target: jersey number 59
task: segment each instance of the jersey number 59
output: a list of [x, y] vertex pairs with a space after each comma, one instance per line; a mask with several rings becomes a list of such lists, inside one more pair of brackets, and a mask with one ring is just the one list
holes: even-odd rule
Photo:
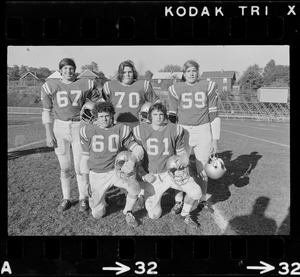
[[182, 98], [182, 107], [186, 109], [191, 108], [192, 108], [193, 104], [193, 100], [195, 101], [194, 106], [197, 108], [201, 108], [205, 107], [206, 97], [205, 93], [203, 92], [197, 92], [194, 94], [190, 92], [191, 93], [182, 93], [181, 100]]

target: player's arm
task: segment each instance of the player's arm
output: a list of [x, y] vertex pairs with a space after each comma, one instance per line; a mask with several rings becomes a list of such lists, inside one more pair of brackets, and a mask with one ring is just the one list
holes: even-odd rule
[[46, 143], [48, 147], [57, 147], [57, 143], [53, 130], [53, 124], [51, 114], [53, 106], [52, 97], [51, 91], [48, 83], [46, 83], [42, 86], [41, 91], [41, 99], [43, 108], [42, 115], [42, 122], [45, 127], [46, 133]]
[[221, 120], [218, 114], [218, 104], [217, 85], [213, 82], [209, 82], [208, 89], [208, 101], [209, 115], [209, 119], [211, 127], [212, 139], [213, 139], [211, 153], [217, 153], [218, 151], [218, 146], [217, 142], [220, 138], [220, 132]]
[[131, 151], [131, 155], [128, 161], [123, 165], [122, 170], [124, 172], [128, 174], [132, 172], [136, 164], [142, 160], [144, 155], [144, 151], [143, 149], [134, 139], [131, 128], [129, 126], [123, 125], [123, 130], [124, 128], [123, 135], [123, 139], [122, 143], [124, 147]]
[[105, 101], [109, 101], [110, 97], [111, 92], [110, 94], [109, 84], [108, 83], [110, 82], [105, 82], [103, 87], [102, 88], [101, 93], [102, 97]]
[[146, 80], [144, 82], [145, 99], [145, 100], [150, 102], [153, 103], [160, 102], [160, 100], [156, 93], [155, 92], [150, 82]]
[[102, 97], [102, 95], [101, 91], [97, 86], [97, 84], [93, 81], [88, 79], [87, 82], [88, 90], [84, 93], [86, 93], [86, 102], [91, 101], [95, 103], [101, 101]]
[[180, 157], [178, 163], [184, 167], [187, 167], [189, 163], [189, 158], [188, 154], [185, 149], [185, 145], [186, 146], [188, 142], [183, 138], [185, 138], [184, 134], [185, 130], [179, 125], [176, 125], [176, 141], [175, 139], [176, 154]]
[[176, 123], [177, 121], [177, 116], [178, 102], [179, 98], [175, 90], [174, 85], [173, 85], [169, 87], [168, 91], [168, 95], [169, 111], [169, 119], [172, 123]]

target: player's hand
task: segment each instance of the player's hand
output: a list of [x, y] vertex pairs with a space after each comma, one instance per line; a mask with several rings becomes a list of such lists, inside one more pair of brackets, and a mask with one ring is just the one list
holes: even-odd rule
[[52, 147], [56, 148], [57, 147], [57, 143], [56, 139], [54, 135], [47, 135], [46, 137], [46, 141], [47, 147]]
[[218, 153], [218, 147], [217, 140], [213, 140], [211, 146], [211, 154], [215, 154]]
[[135, 164], [131, 161], [130, 160], [126, 162], [125, 162], [121, 169], [121, 171], [127, 174], [129, 174], [133, 172]]
[[155, 182], [157, 178], [153, 174], [150, 173], [146, 174], [143, 178], [143, 180], [149, 183], [151, 183]]

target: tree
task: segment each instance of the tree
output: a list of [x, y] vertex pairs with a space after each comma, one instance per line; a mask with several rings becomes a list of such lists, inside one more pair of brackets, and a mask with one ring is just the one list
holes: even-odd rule
[[84, 70], [89, 69], [91, 71], [96, 72], [98, 73], [99, 71], [98, 64], [94, 62], [91, 62], [91, 64], [85, 65], [81, 67], [81, 72], [86, 71]]
[[177, 65], [174, 65], [171, 64], [164, 66], [163, 69], [160, 69], [159, 72], [177, 72], [181, 71], [181, 66]]
[[20, 69], [19, 70], [19, 75], [21, 76], [25, 75], [28, 71], [28, 66], [21, 65]]
[[51, 75], [51, 71], [47, 68], [45, 67], [41, 67], [36, 70], [37, 77], [42, 78], [46, 78]]
[[274, 86], [271, 84], [277, 84], [282, 83], [280, 84], [285, 84], [285, 86], [289, 86], [289, 66], [280, 65], [276, 65], [274, 60], [270, 60], [267, 64], [264, 69], [263, 78], [264, 76], [264, 81], [263, 85], [266, 86]]
[[256, 90], [262, 86], [264, 79], [263, 80], [262, 69], [256, 64], [253, 65], [248, 67], [246, 70], [242, 75], [238, 82], [238, 84], [242, 86], [245, 89], [251, 89]]

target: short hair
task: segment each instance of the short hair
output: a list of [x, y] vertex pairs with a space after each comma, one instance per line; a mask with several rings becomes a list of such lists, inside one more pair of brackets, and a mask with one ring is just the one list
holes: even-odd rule
[[93, 115], [96, 119], [98, 117], [98, 113], [105, 112], [109, 113], [112, 117], [113, 115], [114, 117], [115, 111], [113, 104], [110, 102], [97, 102], [94, 107], [93, 110]]
[[134, 61], [128, 60], [121, 62], [118, 68], [117, 78], [121, 83], [123, 76], [125, 66], [126, 67], [130, 67], [132, 69], [133, 73], [133, 80], [136, 80], [138, 78], [138, 74], [133, 62]]
[[157, 103], [152, 104], [150, 108], [149, 109], [148, 115], [149, 117], [149, 121], [152, 122], [152, 112], [153, 110], [157, 110], [163, 112], [164, 118], [165, 120], [167, 117], [167, 110], [166, 106], [164, 106], [161, 102], [157, 102]]
[[73, 59], [69, 58], [66, 58], [62, 59], [59, 63], [59, 70], [61, 70], [64, 66], [69, 65], [70, 65], [74, 67], [74, 71], [76, 71], [76, 65]]
[[185, 73], [188, 68], [192, 66], [194, 66], [198, 72], [199, 70], [199, 65], [196, 61], [191, 59], [191, 60], [186, 61], [183, 66], [182, 69], [183, 72]]

